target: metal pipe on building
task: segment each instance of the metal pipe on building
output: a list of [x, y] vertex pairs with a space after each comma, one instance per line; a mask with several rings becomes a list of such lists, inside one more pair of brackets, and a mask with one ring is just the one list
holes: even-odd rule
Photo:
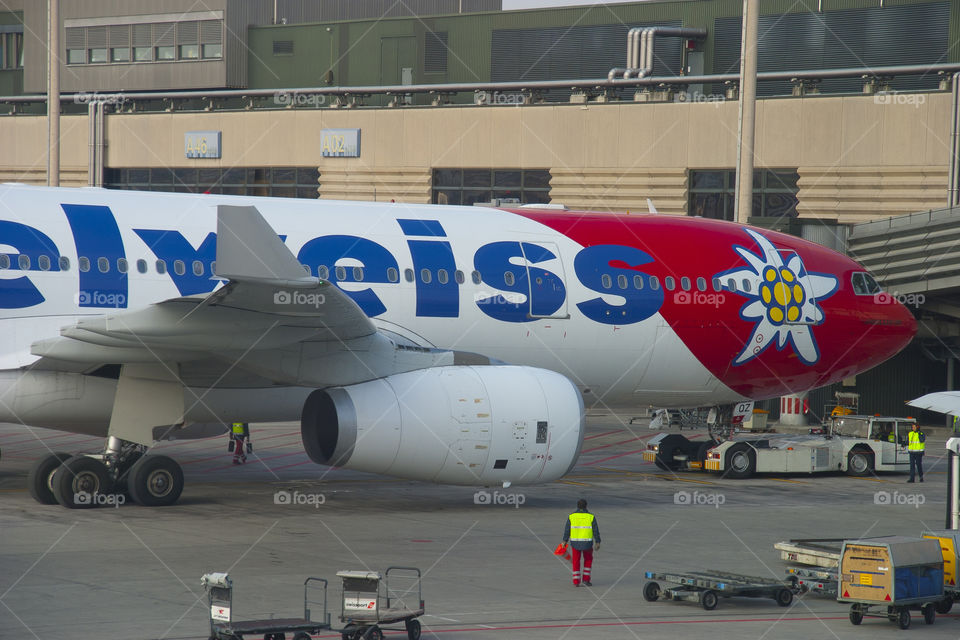
[[48, 77], [47, 94], [50, 98], [47, 102], [48, 136], [47, 180], [48, 186], [59, 186], [60, 181], [60, 57], [59, 0], [48, 0], [48, 42], [47, 53]]
[[[728, 81], [739, 81], [739, 74], [715, 74], [692, 76], [672, 76], [620, 79], [596, 78], [592, 79], [508, 82], [349, 86], [264, 89], [191, 90], [187, 91], [137, 92], [98, 94], [101, 99], [118, 103], [140, 100], [258, 98], [268, 98], [285, 92], [303, 95], [319, 95], [336, 96], [429, 93], [454, 93], [484, 91], [513, 91], [563, 89], [597, 89], [654, 85], [682, 85], [716, 83], [721, 84]], [[960, 72], [960, 63], [939, 63], [941, 64], [892, 66], [869, 68], [847, 68], [827, 70], [811, 70], [764, 72], [756, 74], [758, 82], [798, 79], [858, 78], [868, 75], [899, 76], [935, 74], [939, 72]], [[46, 102], [46, 94], [25, 95], [0, 97], [0, 104], [24, 104]], [[67, 97], [76, 95], [68, 92]]]
[[952, 97], [952, 118], [951, 151], [949, 166], [948, 206], [953, 207], [960, 203], [960, 166], [960, 71], [953, 74], [951, 83]]
[[[700, 40], [707, 36], [707, 29], [679, 27], [649, 27], [645, 28], [633, 28], [628, 33], [628, 46], [627, 69], [622, 71], [623, 79], [648, 77], [652, 75], [655, 58], [655, 44], [657, 36], [664, 37], [677, 37]], [[608, 80], [616, 77], [615, 71], [621, 71], [614, 68], [608, 74]]]
[[744, 0], [741, 57], [738, 128], [738, 163], [736, 175], [736, 189], [737, 197], [734, 220], [745, 225], [752, 211], [755, 133], [758, 37], [759, 0]]

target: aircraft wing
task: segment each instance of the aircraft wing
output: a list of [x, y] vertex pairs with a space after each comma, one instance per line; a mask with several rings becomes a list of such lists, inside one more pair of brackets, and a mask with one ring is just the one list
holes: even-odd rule
[[174, 298], [136, 310], [123, 310], [84, 320], [61, 329], [60, 336], [33, 343], [31, 353], [42, 358], [41, 369], [56, 369], [56, 362], [93, 367], [105, 364], [185, 363], [215, 359], [279, 383], [320, 386], [367, 380], [402, 371], [444, 364], [453, 355], [422, 350], [402, 350], [380, 333], [351, 297], [329, 282], [310, 276], [254, 206], [218, 206], [216, 276], [228, 282], [211, 294]]
[[928, 394], [907, 402], [908, 405], [945, 414], [955, 415], [960, 415], [960, 391], [942, 391]]

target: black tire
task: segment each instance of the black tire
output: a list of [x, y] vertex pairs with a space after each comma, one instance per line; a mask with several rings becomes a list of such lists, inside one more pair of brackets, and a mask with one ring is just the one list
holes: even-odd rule
[[846, 474], [853, 477], [862, 477], [872, 475], [874, 468], [874, 452], [861, 449], [851, 451], [848, 455], [847, 468]]
[[784, 607], [789, 607], [793, 600], [793, 593], [790, 589], [786, 588], [781, 588], [776, 592], [775, 596], [775, 600], [779, 606]]
[[175, 503], [183, 490], [184, 482], [183, 472], [179, 464], [171, 458], [161, 455], [144, 455], [132, 467], [129, 473], [127, 487], [131, 497], [135, 502], [143, 506], [167, 506]]
[[654, 602], [658, 600], [661, 591], [660, 586], [657, 582], [650, 581], [646, 583], [643, 588], [643, 599], [649, 602]]
[[300, 631], [295, 634], [291, 640], [311, 640], [311, 636], [309, 633]]
[[860, 625], [863, 620], [863, 614], [858, 605], [852, 605], [849, 612], [849, 618], [850, 622], [854, 625]]
[[130, 472], [135, 463], [144, 455], [142, 451], [134, 451], [128, 455], [118, 467], [117, 482], [116, 480], [115, 489], [118, 493], [122, 493], [129, 496], [129, 492], [128, 483], [129, 485]]
[[731, 447], [726, 453], [724, 477], [734, 479], [745, 479], [750, 477], [755, 473], [756, 467], [756, 453], [751, 446], [745, 443], [739, 443]]
[[375, 626], [370, 627], [364, 636], [365, 640], [383, 640], [383, 635], [382, 631], [378, 626], [374, 625]]
[[718, 444], [715, 440], [710, 440], [701, 443], [697, 446], [694, 458], [696, 462], [705, 463], [709, 450]]
[[37, 503], [49, 505], [57, 504], [57, 500], [53, 492], [52, 483], [53, 476], [62, 463], [71, 457], [71, 454], [57, 452], [47, 455], [34, 463], [29, 470], [27, 478], [28, 488], [30, 494]]
[[112, 494], [112, 483], [107, 468], [101, 460], [81, 455], [68, 458], [54, 473], [51, 483], [54, 495], [58, 503], [67, 508], [90, 508], [98, 505], [96, 496]]
[[924, 618], [924, 622], [928, 625], [934, 624], [936, 617], [936, 611], [935, 604], [931, 603], [931, 604], [924, 605], [921, 609], [922, 614]]
[[421, 625], [419, 621], [415, 619], [410, 619], [405, 621], [405, 626], [409, 640], [419, 640], [421, 636]]
[[909, 609], [904, 607], [899, 610], [897, 617], [897, 623], [900, 629], [906, 630], [910, 627], [911, 621], [911, 617]]
[[702, 608], [709, 611], [715, 609], [718, 604], [718, 596], [716, 592], [712, 590], [704, 590], [700, 596], [700, 601]]
[[950, 596], [946, 596], [945, 598], [939, 601], [935, 604], [935, 608], [936, 612], [942, 615], [948, 613], [952, 609], [953, 603], [953, 598]]

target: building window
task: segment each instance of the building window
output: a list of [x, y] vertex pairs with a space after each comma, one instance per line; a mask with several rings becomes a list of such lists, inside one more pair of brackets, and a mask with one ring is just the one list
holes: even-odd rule
[[[23, 67], [23, 38], [22, 27], [18, 25], [0, 25], [0, 45], [0, 69], [18, 69]], [[19, 29], [22, 31], [14, 31], [14, 29]]]
[[511, 199], [523, 204], [530, 203], [547, 203], [550, 199], [550, 171], [545, 169], [434, 169], [432, 202], [436, 204], [467, 205], [489, 202], [493, 199]]
[[103, 63], [107, 62], [107, 48], [93, 48], [88, 50], [88, 59], [91, 64], [96, 64]]
[[[736, 170], [690, 170], [688, 215], [716, 219], [733, 220], [736, 200]], [[751, 216], [762, 217], [795, 217], [797, 213], [798, 172], [794, 169], [763, 169], [754, 171], [753, 188], [753, 200]]]
[[145, 47], [134, 47], [133, 51], [134, 53], [134, 60], [138, 62], [148, 62], [153, 60], [152, 51], [152, 47], [147, 46]]
[[105, 183], [106, 188], [134, 190], [257, 196], [290, 197], [309, 199], [318, 199], [319, 172], [317, 167], [209, 168], [183, 167], [179, 168], [127, 168], [106, 170]]
[[129, 47], [117, 47], [115, 48], [111, 48], [111, 54], [110, 56], [111, 62], [130, 62], [130, 51]]
[[83, 49], [71, 49], [67, 51], [67, 64], [82, 64], [86, 62], [86, 51]]
[[159, 46], [155, 48], [155, 59], [158, 61], [170, 61], [175, 60], [175, 46]]
[[205, 59], [217, 59], [222, 57], [222, 44], [202, 44], [202, 57]]
[[188, 45], [179, 45], [179, 59], [198, 59], [199, 55], [199, 50], [197, 44], [190, 44]]

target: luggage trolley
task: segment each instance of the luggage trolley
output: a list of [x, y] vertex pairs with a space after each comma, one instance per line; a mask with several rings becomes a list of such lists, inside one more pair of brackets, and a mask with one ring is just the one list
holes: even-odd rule
[[393, 566], [385, 570], [383, 574], [371, 571], [341, 571], [336, 574], [342, 581], [341, 613], [340, 620], [346, 626], [339, 631], [343, 640], [382, 640], [383, 634], [380, 625], [404, 622], [409, 640], [419, 640], [421, 633], [421, 624], [416, 618], [423, 615], [425, 610], [421, 587], [421, 572], [418, 568]]
[[[780, 606], [788, 606], [792, 603], [794, 594], [799, 589], [793, 580], [776, 581], [771, 579], [716, 571], [686, 572], [658, 572], [646, 571], [645, 576], [648, 581], [643, 587], [643, 596], [646, 601], [652, 602], [661, 598], [670, 600], [698, 602], [706, 610], [716, 609], [720, 597], [731, 597], [772, 598]], [[663, 589], [656, 580], [674, 583], [680, 586]]]
[[[310, 640], [311, 635], [330, 629], [330, 615], [327, 610], [327, 580], [321, 578], [309, 577], [304, 581], [304, 618], [287, 618], [234, 621], [232, 617], [232, 581], [227, 573], [210, 573], [202, 576], [201, 583], [207, 592], [210, 618], [210, 640], [242, 640], [245, 635], [261, 635], [266, 640], [283, 640], [287, 632], [293, 633], [293, 640]], [[321, 622], [313, 621], [311, 606], [322, 605]], [[322, 591], [322, 600], [317, 596], [316, 591]]]

